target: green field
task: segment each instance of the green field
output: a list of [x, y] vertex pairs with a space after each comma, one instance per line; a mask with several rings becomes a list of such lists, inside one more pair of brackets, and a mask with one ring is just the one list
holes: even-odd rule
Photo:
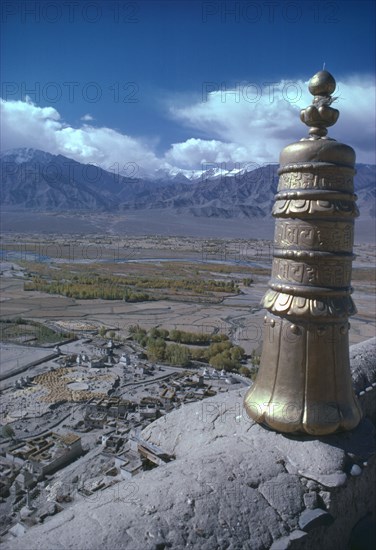
[[41, 323], [34, 321], [19, 318], [11, 320], [9, 319], [4, 320], [0, 320], [0, 341], [16, 343], [24, 343], [36, 346], [44, 344], [50, 344], [60, 342], [67, 339], [67, 335], [58, 333]]

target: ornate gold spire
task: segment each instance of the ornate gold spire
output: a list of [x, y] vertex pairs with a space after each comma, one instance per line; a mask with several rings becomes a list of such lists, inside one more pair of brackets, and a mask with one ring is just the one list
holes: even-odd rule
[[351, 274], [354, 218], [358, 215], [353, 188], [355, 153], [352, 148], [327, 137], [327, 128], [337, 121], [340, 112], [330, 106], [333, 101], [331, 95], [335, 89], [335, 79], [326, 71], [320, 71], [310, 80], [309, 89], [314, 97], [312, 105], [301, 111], [301, 120], [310, 127], [309, 137], [289, 145], [280, 153], [280, 178], [273, 213], [276, 219], [272, 276], [262, 304], [269, 311], [265, 318], [263, 348], [259, 373], [256, 381], [245, 396], [245, 407], [250, 417], [278, 431], [321, 435], [354, 428], [361, 419], [361, 410], [353, 392], [349, 366], [348, 317], [356, 312], [351, 296]]

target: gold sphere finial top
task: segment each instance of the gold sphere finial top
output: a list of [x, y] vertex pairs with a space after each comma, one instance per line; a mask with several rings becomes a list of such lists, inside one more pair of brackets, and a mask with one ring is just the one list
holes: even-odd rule
[[310, 127], [309, 134], [311, 139], [319, 139], [326, 138], [327, 132], [327, 127], [331, 126], [336, 123], [339, 116], [339, 111], [331, 107], [332, 102], [337, 98], [330, 97], [336, 87], [336, 82], [333, 76], [327, 70], [322, 70], [315, 74], [310, 80], [308, 86], [310, 92], [314, 97], [311, 105], [305, 109], [301, 110], [300, 117], [303, 122]]
[[317, 73], [310, 79], [309, 84], [309, 90], [312, 95], [317, 96], [330, 96], [335, 90], [336, 86], [336, 82], [333, 76], [326, 70], [322, 70]]

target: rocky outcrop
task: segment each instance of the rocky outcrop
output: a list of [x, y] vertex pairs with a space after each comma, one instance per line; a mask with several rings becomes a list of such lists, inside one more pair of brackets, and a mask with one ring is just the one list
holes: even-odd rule
[[350, 363], [354, 388], [362, 405], [365, 416], [368, 416], [376, 425], [376, 399], [375, 395], [376, 389], [376, 338], [354, 345], [350, 349]]
[[[205, 550], [220, 549], [275, 550], [292, 549], [317, 550], [346, 549], [355, 525], [374, 511], [375, 497], [375, 426], [367, 416], [354, 431], [317, 439], [292, 437], [269, 431], [249, 420], [243, 408], [244, 392], [233, 391], [179, 409], [149, 425], [143, 432], [143, 437], [176, 456], [176, 460], [105, 490], [94, 499], [80, 502], [15, 539], [3, 542], [4, 549], [60, 549], [89, 550], [117, 549], [144, 550], [196, 548]], [[375, 341], [370, 341], [352, 348], [354, 382], [367, 410], [376, 391], [363, 389], [362, 380], [370, 388], [375, 381]]]

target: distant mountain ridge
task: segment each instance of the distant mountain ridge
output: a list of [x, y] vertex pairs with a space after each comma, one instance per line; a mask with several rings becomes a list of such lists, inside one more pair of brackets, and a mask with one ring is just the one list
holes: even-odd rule
[[[42, 211], [109, 211], [116, 212], [153, 209], [164, 209], [200, 217], [229, 218], [262, 218], [270, 214], [278, 183], [277, 164], [271, 164], [249, 171], [228, 171], [212, 168], [206, 171], [157, 171], [154, 178], [141, 177], [137, 178], [125, 177], [89, 164], [83, 164], [61, 155], [53, 155], [43, 151], [23, 148], [5, 152], [0, 156], [1, 178], [0, 200], [3, 206], [9, 209], [28, 209]], [[376, 196], [376, 165], [358, 164], [355, 179], [355, 190], [358, 196], [358, 204], [362, 217], [374, 218], [376, 214], [375, 202]]]

